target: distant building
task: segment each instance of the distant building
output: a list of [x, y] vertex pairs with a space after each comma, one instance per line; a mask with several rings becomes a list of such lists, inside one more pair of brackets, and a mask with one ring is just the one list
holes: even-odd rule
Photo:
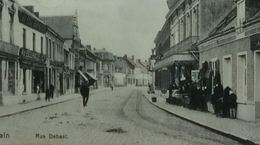
[[147, 62], [142, 62], [139, 58], [136, 62], [136, 66], [134, 72], [136, 86], [148, 86], [149, 83], [152, 83], [152, 74], [149, 70], [149, 67]]
[[134, 71], [136, 67], [136, 65], [135, 60], [133, 55], [132, 58], [130, 58], [126, 55], [125, 54], [123, 58], [125, 59], [125, 60], [128, 66], [127, 68], [128, 68], [127, 74], [126, 75], [127, 85], [130, 86], [135, 86], [136, 83]]
[[[82, 65], [84, 69], [84, 70], [82, 71], [87, 72], [93, 76], [93, 77], [97, 78], [97, 64], [100, 60], [100, 58], [96, 55], [94, 53], [91, 47], [91, 45], [86, 45], [88, 46], [82, 46], [84, 47], [80, 48], [80, 53], [84, 55], [85, 57], [84, 65], [83, 63]], [[98, 86], [97, 82], [94, 86], [94, 88], [97, 88]]]
[[79, 32], [78, 21], [78, 17], [76, 13], [75, 15], [63, 16], [49, 16], [41, 17], [42, 21], [43, 19], [45, 23], [52, 28], [61, 36], [62, 36], [65, 41], [66, 45], [68, 45], [70, 49], [71, 48], [69, 52], [71, 55], [71, 57], [75, 57], [74, 60], [75, 58], [74, 74], [72, 74], [72, 69], [70, 72], [70, 77], [74, 76], [74, 81], [71, 81], [73, 84], [75, 91], [78, 92], [78, 89], [80, 84], [79, 79], [76, 75], [76, 73], [80, 65], [85, 58], [80, 54], [79, 50], [81, 47], [82, 46], [80, 37]]
[[46, 50], [47, 58], [46, 62], [47, 68], [46, 72], [47, 74], [46, 80], [47, 88], [50, 88], [50, 84], [51, 85], [55, 86], [55, 96], [59, 96], [63, 94], [64, 94], [65, 91], [63, 86], [65, 81], [63, 66], [64, 66], [64, 40], [58, 33], [54, 31], [51, 27], [47, 26], [46, 39]]
[[99, 64], [97, 65], [99, 72], [97, 77], [98, 79], [98, 86], [109, 87], [112, 83], [113, 85], [114, 79], [114, 70], [115, 72], [114, 63], [115, 62], [114, 55], [110, 52], [109, 52], [104, 48], [102, 49], [95, 49], [93, 50], [94, 54], [98, 56], [101, 60]]

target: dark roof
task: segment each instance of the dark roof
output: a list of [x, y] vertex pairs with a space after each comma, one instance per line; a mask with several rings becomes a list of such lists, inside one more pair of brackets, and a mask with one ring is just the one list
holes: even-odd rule
[[231, 27], [235, 27], [236, 21], [235, 22], [237, 15], [237, 9], [235, 6], [235, 8], [231, 10], [217, 26], [210, 32], [209, 36], [213, 36], [217, 34], [221, 33], [227, 30], [233, 28]]
[[74, 32], [73, 29], [74, 21], [75, 17], [73, 16], [48, 16], [44, 17], [41, 17], [42, 20], [48, 25], [61, 35], [63, 38], [68, 39], [72, 39], [73, 37]]
[[135, 61], [130, 58], [126, 57], [124, 58], [128, 63], [128, 64], [132, 65], [133, 69], [136, 65], [136, 63], [134, 62]]

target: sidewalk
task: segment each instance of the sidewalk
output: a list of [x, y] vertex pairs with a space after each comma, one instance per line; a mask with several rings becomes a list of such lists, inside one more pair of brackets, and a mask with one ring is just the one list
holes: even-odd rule
[[[35, 101], [23, 104], [19, 104], [3, 106], [0, 107], [0, 118], [6, 117], [21, 113], [37, 109], [42, 108], [53, 105], [69, 101], [80, 97], [80, 95], [78, 94], [67, 94], [69, 95], [64, 95], [57, 97], [56, 97], [49, 102], [47, 102], [43, 99], [42, 99], [39, 101]], [[100, 88], [102, 89], [92, 90], [90, 93], [90, 95], [92, 95], [99, 92], [106, 90], [108, 88]]]
[[[145, 96], [149, 101], [151, 103], [161, 109], [165, 111], [175, 115], [183, 119], [196, 124], [204, 127], [221, 134], [241, 141], [246, 144], [260, 144], [260, 123], [250, 122], [243, 121], [238, 119], [219, 118], [214, 115], [215, 114], [210, 113], [200, 112], [201, 111], [192, 110], [182, 107], [169, 104], [166, 103], [165, 96], [161, 96], [157, 94], [146, 94]], [[151, 97], [155, 97], [156, 95], [157, 99], [156, 103], [151, 102]]]

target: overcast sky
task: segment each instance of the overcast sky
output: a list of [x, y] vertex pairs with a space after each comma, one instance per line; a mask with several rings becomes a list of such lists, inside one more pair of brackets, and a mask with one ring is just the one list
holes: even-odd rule
[[105, 48], [110, 51], [119, 56], [126, 54], [129, 56], [133, 55], [137, 58], [146, 59], [150, 56], [152, 47], [154, 49], [154, 43], [153, 41], [157, 33], [161, 28], [165, 20], [165, 16], [168, 11], [166, 0], [17, 0], [24, 5], [35, 5], [35, 11], [39, 11], [41, 16], [48, 15], [71, 15], [75, 13], [76, 9], [78, 10], [79, 22], [79, 30], [81, 38], [83, 44], [89, 44], [97, 48]]

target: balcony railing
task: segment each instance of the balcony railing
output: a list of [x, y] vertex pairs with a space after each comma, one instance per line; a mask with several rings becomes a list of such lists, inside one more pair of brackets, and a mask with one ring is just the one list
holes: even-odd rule
[[167, 50], [164, 53], [163, 59], [164, 58], [168, 57], [176, 53], [178, 53], [190, 51], [192, 50], [192, 46], [198, 41], [198, 36], [193, 36], [189, 37], [185, 39], [177, 44], [171, 47]]
[[7, 54], [16, 55], [14, 56], [19, 56], [19, 47], [14, 45], [0, 40], [0, 52]]

